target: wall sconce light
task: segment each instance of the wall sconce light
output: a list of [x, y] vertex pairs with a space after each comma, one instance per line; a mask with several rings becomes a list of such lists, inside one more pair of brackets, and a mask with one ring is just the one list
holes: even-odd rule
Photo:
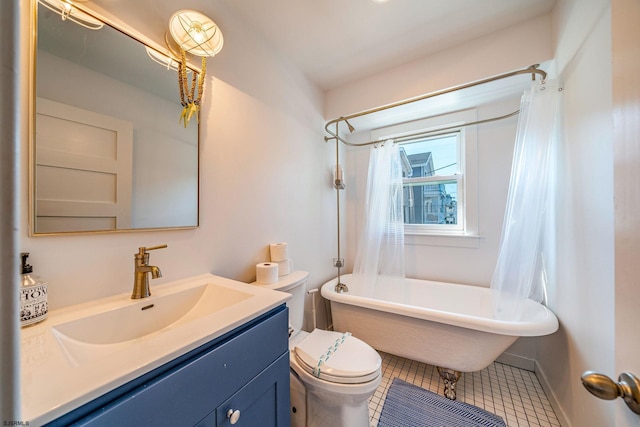
[[[180, 60], [178, 64], [178, 77], [181, 101], [183, 108], [180, 118], [185, 127], [194, 114], [198, 120], [202, 97], [204, 92], [204, 81], [206, 73], [206, 58], [214, 56], [223, 48], [223, 38], [221, 30], [210, 18], [199, 12], [191, 10], [179, 10], [172, 15], [169, 22], [169, 31], [173, 39], [180, 48]], [[191, 88], [187, 79], [186, 52], [202, 58], [202, 68], [200, 76], [193, 72]]]
[[86, 28], [93, 30], [100, 30], [104, 25], [104, 23], [74, 6], [74, 3], [70, 0], [38, 0], [41, 5], [54, 12], [60, 15], [63, 21], [67, 19]]

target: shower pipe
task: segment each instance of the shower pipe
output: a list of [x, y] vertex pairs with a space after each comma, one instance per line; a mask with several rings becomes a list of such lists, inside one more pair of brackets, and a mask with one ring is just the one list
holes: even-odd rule
[[[340, 227], [340, 190], [345, 188], [343, 180], [338, 178], [339, 158], [339, 142], [349, 146], [365, 146], [379, 144], [381, 140], [374, 140], [362, 143], [352, 143], [339, 136], [339, 124], [343, 120], [351, 133], [355, 130], [348, 120], [379, 112], [464, 89], [523, 74], [530, 74], [533, 81], [538, 73], [541, 77], [541, 83], [545, 82], [547, 75], [545, 71], [539, 69], [539, 64], [535, 64], [527, 68], [502, 74], [492, 77], [434, 92], [402, 101], [363, 111], [331, 120], [325, 126], [325, 131], [332, 136], [324, 136], [325, 143], [334, 139], [336, 143], [336, 169], [334, 179], [334, 186], [336, 190], [337, 224], [337, 257], [334, 261], [334, 267], [337, 267], [337, 283], [334, 290], [339, 293], [350, 291], [347, 286], [341, 282], [341, 268], [345, 266], [343, 260], [340, 256], [341, 250]], [[509, 114], [467, 123], [410, 134], [394, 138], [394, 142], [403, 142], [417, 137], [438, 135], [452, 129], [502, 120], [519, 114], [519, 109]], [[335, 124], [335, 133], [328, 128]]]
[[[325, 143], [331, 140], [339, 141], [349, 146], [365, 146], [379, 143], [382, 141], [376, 140], [360, 143], [352, 143], [339, 136], [338, 127], [341, 121], [346, 123], [350, 132], [355, 130], [347, 120], [368, 115], [442, 95], [468, 88], [523, 74], [531, 74], [533, 80], [535, 80], [536, 74], [540, 74], [542, 83], [546, 80], [547, 74], [545, 71], [538, 69], [539, 64], [535, 64], [525, 69], [522, 69], [488, 78], [438, 91], [390, 104], [363, 111], [331, 120], [325, 126], [325, 131], [332, 136], [324, 136]], [[519, 110], [508, 114], [478, 121], [465, 123], [454, 126], [415, 133], [402, 136], [394, 139], [395, 142], [402, 142], [417, 137], [437, 134], [443, 131], [462, 127], [491, 122], [508, 118], [518, 114]], [[335, 125], [336, 129], [335, 133], [329, 129], [331, 125]]]
[[[341, 268], [344, 267], [344, 261], [341, 257], [340, 226], [340, 190], [345, 188], [343, 178], [338, 176], [339, 160], [339, 140], [336, 139], [336, 167], [334, 179], [334, 186], [336, 190], [336, 202], [337, 224], [337, 259], [334, 260], [334, 265], [337, 269], [337, 283], [334, 290], [339, 293], [344, 292], [348, 292], [348, 288], [347, 285], [341, 282]], [[339, 123], [335, 122], [336, 129], [336, 133], [338, 133], [338, 129]]]

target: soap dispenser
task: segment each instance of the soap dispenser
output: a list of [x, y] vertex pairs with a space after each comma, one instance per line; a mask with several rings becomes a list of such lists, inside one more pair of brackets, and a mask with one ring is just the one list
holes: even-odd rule
[[20, 295], [20, 323], [22, 327], [39, 322], [46, 319], [48, 311], [47, 283], [38, 276], [33, 273], [33, 267], [26, 262], [29, 255], [28, 251], [21, 253], [22, 264], [21, 267], [22, 273]]

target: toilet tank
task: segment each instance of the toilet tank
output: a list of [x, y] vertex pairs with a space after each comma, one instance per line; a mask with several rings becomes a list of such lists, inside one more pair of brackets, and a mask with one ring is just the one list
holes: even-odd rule
[[306, 289], [306, 284], [309, 273], [304, 271], [295, 271], [287, 275], [279, 277], [278, 281], [272, 284], [266, 285], [260, 285], [254, 282], [252, 284], [266, 288], [288, 293], [293, 296], [285, 302], [289, 310], [289, 322], [296, 333], [302, 329], [304, 317], [304, 308]]

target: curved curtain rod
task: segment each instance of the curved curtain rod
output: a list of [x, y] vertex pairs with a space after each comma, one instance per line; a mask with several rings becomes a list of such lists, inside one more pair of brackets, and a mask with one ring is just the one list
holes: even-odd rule
[[[442, 90], [379, 107], [363, 111], [331, 120], [325, 126], [325, 131], [332, 136], [324, 138], [325, 142], [332, 140], [339, 141], [349, 146], [362, 146], [371, 145], [381, 142], [377, 140], [362, 143], [352, 143], [342, 138], [338, 134], [338, 126], [342, 120], [349, 125], [347, 120], [371, 114], [423, 100], [475, 86], [518, 75], [525, 74], [532, 74], [532, 80], [535, 80], [535, 75], [540, 74], [542, 83], [546, 80], [547, 74], [545, 71], [538, 69], [539, 64], [535, 64], [525, 69], [518, 70], [488, 78]], [[443, 131], [471, 125], [480, 124], [505, 119], [518, 114], [519, 110], [511, 113], [501, 116], [439, 129], [402, 136], [395, 139], [396, 142], [421, 136], [436, 134]], [[332, 132], [328, 127], [332, 125], [336, 125], [336, 133]]]
[[[492, 122], [509, 118], [519, 114], [520, 110], [517, 110], [504, 115], [477, 121], [459, 124], [415, 133], [403, 135], [395, 138], [391, 137], [394, 143], [401, 143], [418, 137], [435, 136], [448, 133], [447, 131], [454, 129], [458, 129], [462, 127]], [[377, 140], [360, 143], [353, 143], [340, 139], [344, 144], [350, 146], [365, 146], [378, 144], [383, 142], [383, 140]], [[336, 138], [328, 138], [332, 140]]]

